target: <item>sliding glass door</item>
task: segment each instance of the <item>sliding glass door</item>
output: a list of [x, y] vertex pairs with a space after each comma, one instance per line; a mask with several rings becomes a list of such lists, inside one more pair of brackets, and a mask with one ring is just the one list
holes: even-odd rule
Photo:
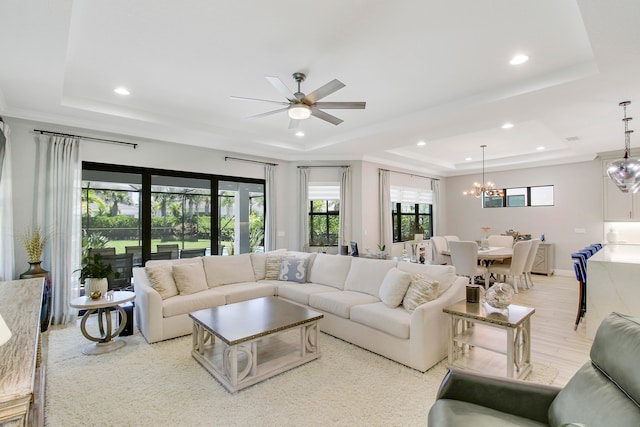
[[264, 229], [265, 219], [264, 184], [239, 181], [219, 181], [218, 185], [219, 229], [218, 239], [219, 243], [219, 254], [230, 255], [238, 253], [259, 252], [264, 252]]

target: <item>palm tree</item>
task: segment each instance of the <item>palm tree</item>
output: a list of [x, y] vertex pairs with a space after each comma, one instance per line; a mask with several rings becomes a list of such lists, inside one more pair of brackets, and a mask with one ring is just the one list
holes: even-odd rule
[[109, 214], [111, 216], [117, 216], [119, 213], [119, 208], [118, 203], [131, 204], [133, 203], [130, 196], [128, 192], [124, 191], [102, 191], [105, 202], [111, 202], [112, 204]]

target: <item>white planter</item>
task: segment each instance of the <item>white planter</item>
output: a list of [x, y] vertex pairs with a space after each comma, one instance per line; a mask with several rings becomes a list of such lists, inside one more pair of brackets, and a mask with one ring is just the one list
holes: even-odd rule
[[85, 278], [85, 295], [90, 296], [93, 292], [98, 291], [103, 296], [105, 295], [108, 289], [108, 282], [107, 278]]

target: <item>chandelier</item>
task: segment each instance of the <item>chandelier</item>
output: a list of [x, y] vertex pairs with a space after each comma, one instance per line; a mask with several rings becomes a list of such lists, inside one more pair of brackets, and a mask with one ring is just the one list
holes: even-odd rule
[[474, 188], [471, 190], [465, 191], [462, 193], [466, 196], [467, 195], [472, 195], [476, 197], [476, 198], [480, 198], [483, 194], [488, 197], [503, 197], [504, 193], [502, 189], [496, 189], [495, 184], [489, 181], [485, 183], [484, 158], [484, 152], [487, 145], [481, 145], [482, 151], [482, 183], [473, 182]]
[[622, 120], [625, 125], [625, 149], [623, 158], [613, 162], [607, 167], [607, 173], [610, 178], [618, 187], [622, 192], [629, 193], [627, 192], [636, 193], [640, 190], [640, 161], [630, 157], [630, 134], [634, 131], [628, 129], [628, 123], [633, 117], [627, 117], [626, 108], [631, 102], [625, 101], [618, 104], [624, 108], [624, 117]]

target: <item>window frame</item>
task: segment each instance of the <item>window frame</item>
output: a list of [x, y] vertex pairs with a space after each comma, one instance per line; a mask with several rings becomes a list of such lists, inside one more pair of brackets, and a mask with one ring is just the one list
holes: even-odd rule
[[[336, 236], [335, 242], [332, 243], [330, 239], [330, 219], [335, 217], [340, 221], [339, 213], [340, 199], [328, 199], [324, 200], [320, 199], [308, 199], [309, 207], [308, 212], [309, 216], [308, 237], [309, 247], [335, 247], [339, 246], [340, 242], [338, 242], [339, 236]], [[317, 244], [320, 242], [314, 242], [312, 238], [314, 229], [314, 217], [325, 217], [324, 226], [324, 230], [325, 244]], [[324, 202], [325, 211], [314, 212], [313, 205], [314, 203], [319, 201]], [[329, 205], [334, 202], [338, 209], [336, 210], [330, 210]]]
[[[433, 204], [423, 203], [413, 203], [413, 212], [402, 212], [402, 205], [410, 205], [412, 203], [392, 202], [391, 212], [392, 216], [392, 239], [393, 243], [400, 243], [413, 240], [414, 236], [408, 236], [408, 238], [403, 240], [402, 237], [402, 217], [414, 217], [414, 226], [421, 224], [420, 217], [428, 218], [429, 227], [428, 231], [423, 228], [424, 239], [429, 239], [433, 234]], [[420, 205], [424, 205], [428, 206], [428, 213], [420, 213]], [[424, 224], [425, 220], [421, 223]]]

